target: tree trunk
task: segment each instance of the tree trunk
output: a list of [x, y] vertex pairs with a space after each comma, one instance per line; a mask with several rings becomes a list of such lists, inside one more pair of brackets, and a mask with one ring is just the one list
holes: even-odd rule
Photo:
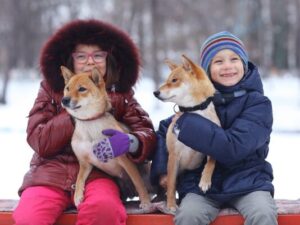
[[3, 79], [3, 84], [0, 96], [0, 104], [1, 104], [5, 105], [7, 102], [7, 92], [9, 81], [10, 73], [8, 69], [6, 67], [3, 71], [4, 76]]
[[273, 44], [273, 26], [271, 16], [271, 0], [261, 0], [261, 15], [263, 27], [263, 29], [260, 36], [261, 44], [261, 48], [265, 51], [262, 51], [262, 64], [267, 71], [272, 68], [272, 64]]
[[287, 57], [288, 69], [289, 69], [294, 72], [297, 66], [297, 60], [296, 62], [297, 52], [296, 54], [297, 48], [297, 39], [298, 19], [298, 9], [295, 0], [289, 0], [289, 4], [287, 4], [287, 10], [288, 18], [287, 19], [289, 27], [288, 33], [287, 46]]
[[152, 70], [153, 78], [155, 85], [155, 89], [157, 89], [159, 85], [160, 81], [159, 58], [158, 60], [158, 45], [159, 27], [159, 23], [163, 22], [161, 21], [159, 21], [158, 6], [158, 0], [151, 0], [150, 6], [151, 16], [151, 29], [152, 33], [151, 42], [152, 61], [151, 66], [152, 64]]

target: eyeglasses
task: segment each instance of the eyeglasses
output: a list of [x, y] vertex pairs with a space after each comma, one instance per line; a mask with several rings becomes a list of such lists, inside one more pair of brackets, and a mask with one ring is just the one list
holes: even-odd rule
[[82, 63], [82, 64], [87, 62], [89, 58], [89, 57], [93, 57], [92, 58], [95, 63], [101, 63], [105, 62], [107, 56], [107, 52], [103, 51], [97, 51], [92, 53], [80, 52], [76, 52], [72, 53], [72, 56], [75, 62], [78, 63]]

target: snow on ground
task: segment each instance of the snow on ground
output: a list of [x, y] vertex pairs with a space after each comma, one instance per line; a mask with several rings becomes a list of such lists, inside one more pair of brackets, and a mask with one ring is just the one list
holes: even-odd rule
[[[300, 170], [300, 164], [298, 161], [300, 157], [300, 122], [299, 118], [300, 112], [300, 81], [290, 76], [286, 76], [282, 78], [275, 77], [264, 80], [265, 94], [270, 97], [273, 103], [274, 117], [274, 130], [272, 137], [268, 159], [273, 164], [274, 173], [275, 197], [282, 199], [296, 199], [300, 198], [300, 182], [297, 174]], [[0, 141], [1, 145], [0, 156], [0, 198], [18, 198], [17, 191], [22, 181], [23, 176], [28, 169], [30, 160], [33, 152], [28, 145], [26, 141], [26, 133], [27, 116], [29, 111], [32, 106], [38, 90], [39, 84], [38, 80], [19, 80], [11, 80], [8, 91], [8, 104], [4, 106], [0, 104]], [[162, 103], [153, 97], [154, 85], [149, 79], [143, 79], [138, 84], [136, 90], [136, 97], [145, 110], [149, 113], [156, 128], [160, 120], [167, 117], [173, 113], [173, 105], [170, 103]]]

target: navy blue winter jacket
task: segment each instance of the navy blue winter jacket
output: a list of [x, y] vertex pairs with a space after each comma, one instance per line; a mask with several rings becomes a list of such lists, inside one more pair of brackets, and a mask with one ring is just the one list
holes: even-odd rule
[[[265, 160], [268, 154], [270, 138], [273, 120], [272, 113], [272, 106], [270, 101], [263, 93], [263, 88], [260, 76], [256, 67], [251, 63], [249, 63], [248, 71], [240, 82], [234, 86], [230, 87], [225, 87], [218, 84], [214, 84], [216, 88], [224, 97], [223, 101], [215, 101], [216, 110], [221, 122], [222, 128], [212, 122], [194, 113], [185, 113], [178, 119], [177, 124], [180, 130], [178, 138], [182, 142], [195, 150], [211, 156], [217, 161], [216, 167], [212, 179], [212, 187], [207, 193], [203, 193], [198, 186], [204, 163], [194, 170], [184, 172], [179, 176], [177, 184], [177, 190], [181, 199], [190, 192], [206, 196], [221, 202], [225, 203], [233, 198], [258, 190], [269, 191], [273, 196], [274, 192], [274, 188], [272, 184], [273, 174], [271, 165]], [[157, 133], [157, 150], [154, 156], [151, 171], [151, 182], [157, 185], [160, 175], [166, 174], [167, 168], [167, 153], [165, 140], [167, 129], [171, 121], [171, 118], [161, 121]], [[233, 93], [242, 93], [245, 89], [245, 94], [235, 96]]]

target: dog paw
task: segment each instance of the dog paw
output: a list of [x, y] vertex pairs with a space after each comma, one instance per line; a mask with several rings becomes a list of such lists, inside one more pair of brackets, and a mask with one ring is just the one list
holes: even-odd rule
[[171, 208], [167, 207], [166, 213], [173, 215], [175, 215], [178, 207], [176, 206], [174, 207], [169, 207]]
[[141, 202], [139, 206], [140, 208], [144, 209], [151, 208], [152, 204], [151, 202]]
[[79, 204], [83, 201], [83, 195], [77, 194], [75, 194], [74, 197], [74, 203], [77, 208], [78, 208]]
[[139, 206], [140, 209], [142, 209], [143, 213], [147, 213], [152, 212], [155, 210], [155, 206], [150, 202], [143, 202], [143, 203], [141, 202]]
[[209, 181], [203, 181], [202, 178], [199, 184], [200, 189], [205, 193], [209, 190], [211, 186], [211, 182]]
[[167, 207], [166, 213], [170, 214], [175, 215], [176, 211], [177, 211], [178, 207], [176, 203], [174, 204], [175, 203], [171, 204], [168, 204], [167, 202], [167, 206], [166, 209]]

